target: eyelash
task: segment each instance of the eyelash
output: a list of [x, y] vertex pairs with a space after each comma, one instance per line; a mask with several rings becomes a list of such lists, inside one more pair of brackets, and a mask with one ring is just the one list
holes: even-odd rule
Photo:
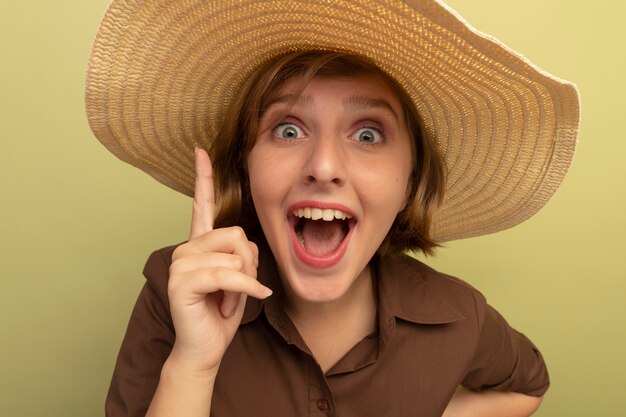
[[374, 131], [380, 137], [378, 141], [374, 143], [361, 142], [357, 140], [358, 144], [368, 147], [373, 147], [382, 145], [387, 139], [384, 129], [380, 126], [364, 125], [355, 130], [355, 132], [350, 136], [353, 137], [361, 131], [366, 130]]
[[[306, 135], [304, 131], [296, 122], [287, 120], [277, 124], [271, 130], [273, 136], [279, 140], [288, 142], [300, 139]], [[360, 132], [364, 130], [374, 131], [379, 137], [377, 142], [373, 143], [362, 142], [357, 139], [354, 139], [360, 146], [371, 147], [379, 146], [388, 140], [387, 139], [383, 127], [377, 124], [376, 126], [365, 124], [356, 129], [350, 136], [352, 138]], [[297, 137], [289, 139], [281, 136], [279, 133], [279, 129], [288, 127], [291, 126], [297, 130]]]
[[[285, 141], [289, 141], [296, 140], [301, 138], [301, 135], [304, 136], [304, 130], [298, 126], [299, 125], [295, 123], [290, 121], [283, 121], [271, 129], [272, 133], [277, 139]], [[289, 126], [293, 126], [298, 132], [298, 137], [293, 138], [289, 139], [282, 137], [278, 134], [279, 129], [284, 127], [288, 127]]]

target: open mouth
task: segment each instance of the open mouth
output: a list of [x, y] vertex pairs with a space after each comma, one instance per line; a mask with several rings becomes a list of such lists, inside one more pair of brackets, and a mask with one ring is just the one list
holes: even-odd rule
[[350, 214], [338, 209], [325, 209], [308, 207], [291, 210], [288, 217], [297, 243], [296, 252], [305, 262], [319, 267], [321, 262], [327, 265], [339, 260], [345, 249], [349, 235], [356, 221]]

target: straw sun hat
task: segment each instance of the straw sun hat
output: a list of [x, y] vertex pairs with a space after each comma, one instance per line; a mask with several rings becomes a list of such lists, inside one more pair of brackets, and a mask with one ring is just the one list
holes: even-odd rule
[[296, 50], [335, 50], [366, 56], [400, 83], [412, 98], [421, 117], [423, 133], [435, 141], [447, 164], [448, 178], [444, 203], [435, 218], [433, 236], [442, 241], [491, 233], [518, 224], [537, 212], [557, 190], [573, 158], [579, 121], [579, 104], [576, 86], [545, 73], [496, 40], [475, 30], [447, 6], [436, 0], [279, 0], [113, 0], [103, 19], [92, 49], [86, 85], [86, 108], [90, 125], [97, 138], [117, 157], [141, 169], [172, 189], [192, 196], [194, 187], [194, 146], [208, 147], [226, 116], [225, 110], [251, 72], [269, 59]]

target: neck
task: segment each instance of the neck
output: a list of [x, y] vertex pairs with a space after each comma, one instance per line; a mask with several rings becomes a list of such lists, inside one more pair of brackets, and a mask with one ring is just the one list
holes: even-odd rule
[[370, 311], [376, 312], [376, 303], [373, 284], [369, 266], [368, 265], [361, 273], [346, 293], [338, 299], [327, 302], [311, 302], [306, 300], [302, 300], [290, 291], [287, 291], [285, 310], [289, 316], [299, 327], [314, 328], [319, 327], [328, 329], [328, 323], [339, 323], [343, 321], [350, 322], [346, 318]]
[[377, 308], [375, 292], [369, 267], [366, 267], [359, 278], [355, 281], [349, 291], [340, 298], [331, 302], [321, 303], [307, 302], [297, 298], [292, 294], [288, 295], [285, 308], [286, 312], [295, 325], [305, 342], [325, 372], [355, 345], [368, 335], [376, 330], [376, 316]]

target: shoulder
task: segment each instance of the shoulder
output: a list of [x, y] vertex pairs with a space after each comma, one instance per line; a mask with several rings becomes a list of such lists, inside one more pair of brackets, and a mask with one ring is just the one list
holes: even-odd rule
[[474, 390], [486, 389], [521, 392], [531, 395], [543, 395], [549, 384], [548, 374], [541, 354], [528, 338], [511, 327], [497, 311], [487, 304], [484, 296], [469, 284], [455, 277], [441, 273], [405, 254], [381, 258], [379, 282], [386, 292], [385, 299], [396, 317], [419, 326], [402, 326], [414, 333], [423, 329], [423, 324], [440, 326], [429, 326], [430, 343], [434, 343], [435, 332], [431, 332], [435, 327], [440, 330], [437, 335], [450, 338], [443, 344], [453, 349], [455, 361], [462, 357], [466, 374], [461, 385]]

